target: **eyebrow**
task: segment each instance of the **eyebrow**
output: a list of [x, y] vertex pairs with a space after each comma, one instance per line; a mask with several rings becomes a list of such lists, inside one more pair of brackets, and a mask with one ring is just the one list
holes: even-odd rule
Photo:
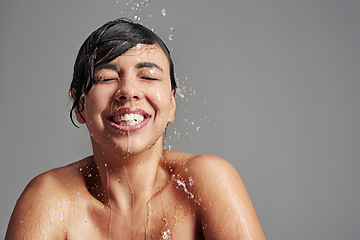
[[[137, 64], [134, 66], [138, 69], [145, 68], [155, 68], [163, 72], [163, 69], [158, 65], [154, 63], [150, 62], [141, 62]], [[117, 64], [107, 63], [101, 63], [94, 68], [94, 72], [98, 70], [105, 69], [110, 69], [119, 70], [119, 66]]]
[[141, 62], [137, 64], [136, 67], [137, 69], [144, 68], [155, 68], [161, 71], [162, 73], [163, 71], [163, 69], [158, 65], [154, 63], [150, 62]]
[[94, 68], [94, 72], [98, 70], [105, 69], [112, 69], [117, 70], [119, 69], [118, 65], [110, 63], [101, 63]]

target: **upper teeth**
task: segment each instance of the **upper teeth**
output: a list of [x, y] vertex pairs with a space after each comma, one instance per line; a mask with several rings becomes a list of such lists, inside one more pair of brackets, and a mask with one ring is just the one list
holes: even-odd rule
[[122, 125], [133, 125], [138, 124], [144, 120], [144, 116], [139, 114], [123, 114], [125, 115], [115, 116], [114, 115], [113, 121]]

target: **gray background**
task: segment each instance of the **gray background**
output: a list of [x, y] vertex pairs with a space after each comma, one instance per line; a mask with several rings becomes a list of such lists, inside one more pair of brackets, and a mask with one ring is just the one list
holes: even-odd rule
[[[167, 148], [188, 152], [214, 154], [225, 158], [233, 164], [244, 180], [268, 239], [359, 239], [360, 233], [360, 120], [360, 78], [360, 0], [229, 0], [219, 1], [197, 0], [154, 0], [140, 10], [133, 9], [135, 1], [64, 0], [60, 1], [38, 0], [7, 0], [0, 3], [0, 189], [1, 193], [0, 216], [0, 234], [4, 235], [10, 215], [17, 199], [25, 186], [36, 175], [49, 169], [67, 164], [92, 153], [86, 128], [77, 129], [71, 125], [68, 115], [69, 110], [67, 93], [72, 75], [72, 68], [79, 46], [92, 31], [107, 21], [122, 16], [134, 18], [138, 16], [143, 23], [156, 31], [173, 49], [173, 57], [180, 87], [177, 101], [178, 109], [176, 122], [169, 128]], [[166, 8], [166, 17], [161, 14], [162, 8]], [[168, 39], [169, 33], [174, 35], [173, 40]]]

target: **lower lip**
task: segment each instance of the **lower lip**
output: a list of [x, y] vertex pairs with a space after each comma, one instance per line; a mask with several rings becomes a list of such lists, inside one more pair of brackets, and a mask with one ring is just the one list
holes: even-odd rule
[[144, 127], [148, 122], [150, 118], [145, 118], [142, 122], [136, 125], [119, 125], [109, 119], [107, 119], [110, 125], [111, 126], [115, 128], [120, 131], [125, 132], [129, 132], [138, 130]]

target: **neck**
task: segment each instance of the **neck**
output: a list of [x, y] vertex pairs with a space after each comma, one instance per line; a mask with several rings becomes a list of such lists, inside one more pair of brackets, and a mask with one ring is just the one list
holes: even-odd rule
[[141, 152], [134, 154], [125, 154], [105, 149], [93, 143], [94, 159], [100, 174], [104, 196], [104, 203], [109, 204], [113, 210], [117, 210], [126, 214], [126, 212], [137, 207], [142, 208], [146, 205], [153, 195], [160, 191], [160, 189], [168, 182], [168, 176], [161, 166], [160, 161], [162, 157], [162, 142], [160, 141], [150, 148]]

